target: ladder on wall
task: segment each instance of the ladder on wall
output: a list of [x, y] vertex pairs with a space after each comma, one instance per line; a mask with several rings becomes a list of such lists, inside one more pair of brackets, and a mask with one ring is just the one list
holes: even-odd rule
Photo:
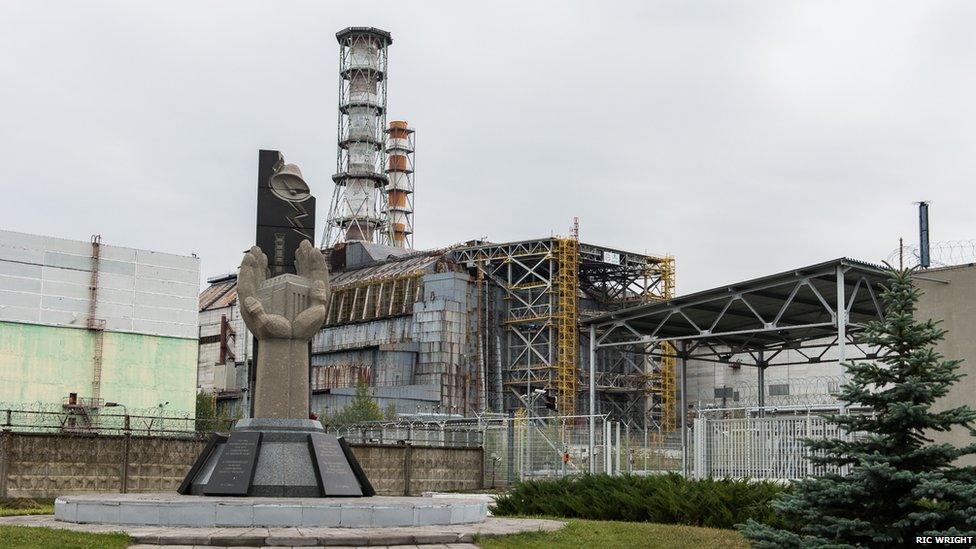
[[96, 317], [97, 309], [99, 282], [100, 254], [100, 235], [93, 235], [91, 241], [91, 271], [89, 289], [89, 308], [87, 322], [87, 328], [92, 335], [92, 362], [91, 402], [98, 403], [100, 396], [105, 320]]

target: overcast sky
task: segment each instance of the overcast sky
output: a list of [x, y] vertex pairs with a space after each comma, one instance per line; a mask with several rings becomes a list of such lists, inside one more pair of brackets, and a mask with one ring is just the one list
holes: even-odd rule
[[574, 215], [580, 218], [581, 240], [630, 250], [672, 254], [677, 257], [679, 294], [842, 256], [881, 261], [896, 248], [899, 236], [917, 242], [915, 200], [932, 199], [932, 240], [973, 239], [976, 189], [976, 2], [639, 1], [635, 2], [241, 2], [62, 2], [0, 0], [0, 228], [85, 240], [99, 232], [105, 243], [201, 256], [204, 277], [233, 270], [254, 237], [257, 149], [277, 148], [302, 169], [318, 201], [319, 236], [333, 190], [330, 175], [335, 171], [338, 45], [333, 34], [346, 26], [375, 26], [391, 32], [389, 96], [390, 119], [407, 119], [417, 130], [416, 247], [432, 248], [481, 236], [500, 242], [568, 233]]

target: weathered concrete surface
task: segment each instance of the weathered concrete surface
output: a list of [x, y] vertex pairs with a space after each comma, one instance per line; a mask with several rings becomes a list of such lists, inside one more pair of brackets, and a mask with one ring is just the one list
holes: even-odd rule
[[294, 419], [309, 417], [309, 363], [308, 340], [284, 339], [266, 339], [259, 342], [257, 356], [256, 387], [254, 406], [254, 417], [261, 418]]
[[[948, 359], [964, 359], [957, 373], [966, 374], [964, 378], [955, 384], [948, 395], [936, 403], [935, 410], [939, 411], [964, 405], [976, 408], [976, 264], [922, 271], [913, 281], [924, 293], [919, 302], [916, 317], [920, 320], [933, 319], [942, 321], [940, 327], [948, 331], [944, 340], [937, 345], [937, 350]], [[968, 431], [958, 427], [947, 433], [935, 432], [929, 434], [936, 442], [949, 443], [959, 447], [976, 442]], [[960, 465], [976, 465], [976, 455], [961, 458]]]
[[133, 537], [135, 544], [201, 546], [365, 546], [430, 545], [472, 543], [475, 536], [490, 537], [537, 531], [555, 531], [565, 526], [565, 522], [539, 519], [515, 519], [490, 517], [480, 524], [355, 529], [312, 528], [168, 528], [140, 526], [76, 524], [58, 521], [51, 515], [0, 518], [0, 525], [37, 526], [83, 532], [100, 533], [122, 531]]
[[94, 494], [60, 497], [55, 500], [55, 518], [61, 522], [96, 524], [117, 524], [168, 527], [232, 527], [237, 528], [292, 527], [368, 528], [471, 524], [483, 522], [487, 515], [487, 503], [480, 499], [392, 497], [327, 497], [289, 498], [267, 497], [225, 497], [165, 494]]

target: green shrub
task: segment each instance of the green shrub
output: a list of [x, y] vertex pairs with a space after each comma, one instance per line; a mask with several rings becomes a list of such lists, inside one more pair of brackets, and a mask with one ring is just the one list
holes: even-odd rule
[[492, 512], [498, 516], [537, 515], [586, 519], [681, 524], [719, 528], [728, 528], [751, 519], [767, 524], [776, 524], [776, 516], [770, 504], [773, 499], [788, 488], [776, 483], [725, 479], [688, 480], [677, 474], [648, 476], [632, 476], [582, 475], [551, 480], [529, 481], [516, 484], [512, 490], [496, 500]]

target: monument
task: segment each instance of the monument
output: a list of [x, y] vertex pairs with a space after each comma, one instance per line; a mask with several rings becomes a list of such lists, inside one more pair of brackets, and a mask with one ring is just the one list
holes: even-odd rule
[[258, 340], [254, 408], [254, 418], [240, 420], [228, 436], [214, 434], [180, 486], [179, 493], [212, 496], [314, 497], [354, 497], [373, 496], [375, 492], [351, 450], [343, 439], [326, 433], [319, 422], [309, 419], [309, 343], [324, 321], [330, 294], [328, 266], [320, 250], [304, 239], [294, 253], [296, 274], [283, 274], [269, 279], [268, 257], [255, 245], [245, 254], [238, 276], [238, 302], [246, 325]]
[[[476, 499], [391, 497], [378, 495], [344, 439], [325, 432], [320, 422], [309, 419], [310, 389], [310, 341], [324, 323], [331, 294], [328, 265], [321, 251], [311, 244], [314, 227], [314, 201], [296, 165], [286, 163], [278, 151], [260, 151], [259, 160], [257, 244], [244, 255], [237, 281], [238, 302], [244, 321], [255, 338], [256, 363], [249, 375], [252, 418], [239, 420], [230, 434], [214, 433], [174, 494], [83, 494], [57, 497], [54, 505], [57, 522], [132, 525], [227, 528], [309, 527], [318, 529], [473, 524], [486, 520], [487, 503]], [[333, 543], [325, 536], [317, 541]]]

